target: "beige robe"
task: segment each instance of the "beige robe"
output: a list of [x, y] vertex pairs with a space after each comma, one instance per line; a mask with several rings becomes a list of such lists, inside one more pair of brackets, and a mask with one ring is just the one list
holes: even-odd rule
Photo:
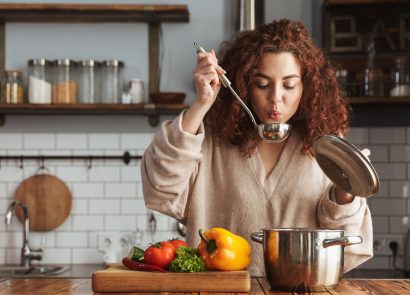
[[252, 276], [264, 275], [263, 256], [263, 246], [250, 240], [250, 234], [263, 228], [276, 227], [290, 228], [300, 227], [314, 229], [343, 229], [346, 235], [360, 235], [364, 239], [362, 244], [345, 247], [345, 255], [344, 272], [348, 271], [372, 257], [372, 225], [370, 212], [364, 198], [356, 197], [351, 204], [339, 205], [330, 199], [329, 192], [332, 185], [315, 160], [301, 153], [302, 142], [297, 132], [293, 131], [272, 173], [267, 178], [258, 150], [249, 157], [242, 157], [236, 148], [228, 144], [217, 145], [202, 124], [197, 135], [193, 135], [182, 130], [181, 124], [182, 114], [172, 121], [165, 121], [144, 154], [141, 164], [141, 170], [144, 198], [147, 207], [173, 217], [187, 226], [187, 242], [192, 246], [196, 247], [200, 241], [198, 229], [209, 229], [215, 227], [222, 227], [246, 238], [250, 243], [252, 250], [252, 262], [250, 268]]

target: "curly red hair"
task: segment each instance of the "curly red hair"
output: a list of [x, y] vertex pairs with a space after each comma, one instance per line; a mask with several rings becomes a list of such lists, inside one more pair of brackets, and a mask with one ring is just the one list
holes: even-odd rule
[[[238, 34], [232, 41], [222, 42], [220, 64], [227, 72], [227, 76], [232, 83], [232, 86], [247, 105], [251, 106], [249, 97], [252, 84], [252, 74], [257, 67], [264, 53], [270, 53], [291, 52], [301, 64], [303, 91], [298, 109], [289, 122], [299, 133], [303, 141], [302, 153], [312, 155], [312, 143], [318, 135], [327, 134], [346, 135], [348, 128], [348, 108], [347, 101], [341, 94], [333, 66], [320, 48], [316, 46], [302, 23], [284, 19], [261, 25], [256, 29]], [[221, 87], [218, 97], [208, 113], [205, 121], [216, 139], [220, 142], [227, 142], [238, 147], [242, 155], [250, 155], [255, 149], [260, 140], [250, 119], [243, 108], [232, 95], [228, 89]]]

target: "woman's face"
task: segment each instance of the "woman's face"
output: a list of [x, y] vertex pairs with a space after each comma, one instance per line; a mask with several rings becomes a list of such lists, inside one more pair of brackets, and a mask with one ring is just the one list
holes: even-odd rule
[[301, 68], [299, 63], [293, 54], [286, 52], [280, 53], [266, 53], [262, 58], [253, 78], [251, 90], [251, 103], [254, 111], [261, 122], [267, 124], [277, 122], [286, 123], [295, 113], [299, 104], [303, 90], [303, 85], [301, 77]]

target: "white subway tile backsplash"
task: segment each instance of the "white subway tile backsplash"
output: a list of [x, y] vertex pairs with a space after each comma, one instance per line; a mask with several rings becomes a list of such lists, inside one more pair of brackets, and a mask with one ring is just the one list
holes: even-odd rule
[[23, 180], [23, 170], [18, 167], [2, 167], [0, 170], [0, 181], [3, 182], [19, 182]]
[[71, 214], [77, 215], [79, 214], [83, 214], [83, 215], [88, 213], [88, 200], [86, 199], [80, 199], [74, 198], [72, 201], [72, 205]]
[[404, 144], [405, 142], [405, 128], [399, 127], [388, 127], [384, 128], [370, 128], [370, 143], [373, 144]]
[[120, 212], [120, 200], [112, 200], [103, 199], [97, 200], [91, 199], [93, 200], [89, 200], [90, 214], [119, 214]]
[[410, 162], [410, 145], [392, 145], [394, 146], [390, 146], [390, 161], [393, 162]]
[[46, 248], [43, 253], [43, 258], [41, 262], [41, 263], [46, 264], [54, 264], [57, 262], [63, 264], [71, 264], [72, 262], [71, 249], [67, 247], [63, 248]]
[[73, 256], [72, 263], [77, 264], [85, 264], [89, 263], [90, 264], [102, 263], [103, 261], [103, 253], [98, 251], [96, 248], [80, 248], [78, 249], [74, 248], [73, 250], [72, 248]]
[[30, 231], [30, 246], [34, 248], [52, 247], [50, 248], [56, 247], [55, 234], [57, 234], [53, 231], [41, 232], [36, 232], [32, 231], [31, 233]]
[[139, 165], [137, 166], [133, 166], [121, 167], [121, 181], [126, 182], [133, 182], [137, 183], [137, 182], [141, 181], [141, 176], [140, 167]]
[[57, 134], [56, 137], [56, 148], [59, 149], [86, 149], [87, 147], [87, 135], [85, 134]]
[[78, 215], [72, 217], [73, 221], [73, 228], [75, 231], [80, 230], [103, 230], [104, 228], [104, 223], [103, 216], [82, 216]]
[[367, 128], [363, 128], [354, 127], [350, 128], [346, 138], [349, 142], [355, 145], [365, 145], [369, 144], [369, 129]]
[[15, 134], [3, 133], [4, 134], [0, 134], [0, 149], [4, 150], [7, 149], [22, 149], [23, 147], [23, 135], [19, 134]]
[[121, 134], [121, 148], [126, 149], [132, 150], [137, 149], [141, 149], [145, 150], [149, 145], [151, 142], [153, 138], [153, 134], [151, 133], [140, 133], [138, 134]]
[[55, 139], [55, 135], [53, 134], [43, 133], [39, 133], [37, 134], [25, 134], [23, 138], [23, 147], [26, 149], [54, 149], [56, 148]]
[[105, 167], [93, 167], [89, 172], [89, 181], [94, 182], [107, 181], [111, 181], [111, 182], [120, 180], [120, 168], [118, 167], [110, 167], [110, 170]]
[[61, 178], [64, 181], [70, 181], [87, 182], [89, 178], [88, 175], [88, 171], [86, 167], [58, 167], [56, 173], [57, 177]]
[[389, 219], [388, 217], [372, 216], [373, 230], [374, 233], [388, 233], [389, 231]]
[[119, 134], [108, 134], [104, 133], [102, 134], [90, 134], [89, 137], [89, 148], [92, 149], [118, 149], [120, 148], [119, 139], [120, 138]]
[[372, 200], [371, 209], [372, 216], [373, 215], [386, 215], [390, 216], [399, 215], [406, 215], [406, 201], [405, 199], [393, 198], [376, 198]]
[[105, 187], [106, 195], [107, 198], [115, 197], [118, 198], [135, 198], [137, 195], [137, 188], [136, 183], [106, 183]]
[[[42, 234], [46, 235], [45, 259], [41, 263], [102, 263], [104, 254], [98, 251], [98, 234], [102, 232], [133, 232], [139, 229], [142, 235], [140, 247], [146, 247], [148, 243], [177, 236], [175, 220], [157, 212], [154, 213], [157, 221], [156, 233], [151, 235], [148, 220], [151, 211], [146, 208], [144, 203], [141, 183], [140, 162], [134, 159], [127, 166], [120, 160], [45, 160], [45, 164], [52, 174], [57, 176], [67, 183], [73, 195], [71, 215], [56, 230], [47, 232], [31, 232], [30, 242], [34, 248], [40, 246]], [[362, 128], [352, 127], [346, 139], [361, 149], [368, 148], [371, 152], [370, 160], [380, 176], [380, 188], [376, 197], [369, 200], [373, 221], [374, 234], [386, 238], [399, 238], [404, 236], [409, 228], [410, 199], [410, 128]], [[46, 133], [26, 134], [14, 133], [0, 134], [0, 154], [5, 153], [9, 155], [121, 155], [128, 150], [132, 155], [141, 155], [151, 142], [154, 133], [145, 133]], [[7, 206], [13, 199], [15, 190], [22, 180], [34, 174], [39, 166], [39, 160], [25, 160], [21, 169], [19, 160], [5, 160], [0, 163], [0, 211], [5, 212]], [[15, 217], [11, 226], [5, 227], [4, 223], [0, 223], [0, 263], [19, 263], [23, 226]], [[379, 254], [358, 268], [388, 268], [390, 263], [387, 251]]]
[[408, 216], [400, 216], [396, 217], [390, 217], [390, 233], [407, 233], [407, 232], [409, 229], [410, 225]]
[[406, 179], [406, 164], [402, 163], [372, 163], [375, 168], [380, 178], [384, 180], [398, 180], [402, 179], [402, 180]]
[[390, 195], [392, 197], [396, 197], [409, 198], [410, 196], [410, 180], [406, 181], [390, 181], [389, 185]]
[[56, 241], [57, 247], [67, 247], [71, 248], [80, 247], [86, 247], [87, 245], [88, 240], [88, 236], [86, 232], [60, 232], [56, 233]]
[[106, 230], [110, 230], [127, 231], [127, 230], [132, 231], [136, 230], [136, 216], [134, 215], [113, 215], [111, 216], [105, 216], [105, 228]]
[[100, 198], [104, 197], [104, 184], [102, 183], [74, 183], [73, 186], [73, 196], [76, 198]]
[[122, 199], [121, 209], [121, 213], [126, 214], [146, 214], [147, 210], [145, 206], [145, 202], [141, 199], [124, 199], [123, 201]]

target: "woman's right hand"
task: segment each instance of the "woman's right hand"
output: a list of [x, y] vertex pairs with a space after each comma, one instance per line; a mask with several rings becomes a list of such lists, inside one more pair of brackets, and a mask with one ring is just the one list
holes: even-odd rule
[[218, 75], [227, 73], [218, 65], [218, 61], [214, 50], [211, 50], [211, 52], [202, 53], [198, 53], [197, 60], [197, 65], [194, 71], [194, 78], [196, 90], [197, 97], [196, 102], [203, 106], [210, 108], [217, 96], [220, 90], [221, 82]]

